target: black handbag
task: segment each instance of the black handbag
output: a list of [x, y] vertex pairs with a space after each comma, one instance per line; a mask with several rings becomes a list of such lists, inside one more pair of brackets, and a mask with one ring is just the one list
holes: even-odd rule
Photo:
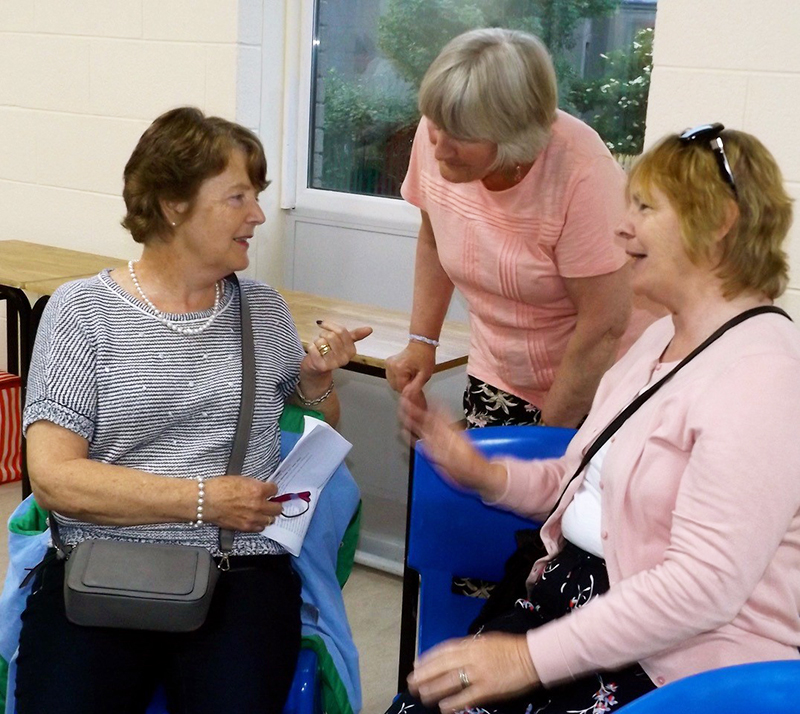
[[[218, 567], [207, 548], [200, 547], [93, 539], [83, 541], [73, 547], [65, 546], [60, 538], [56, 518], [50, 518], [53, 539], [61, 557], [67, 558], [64, 585], [66, 617], [76, 625], [175, 632], [195, 631], [205, 621], [220, 571], [226, 569], [228, 555], [233, 545], [234, 531], [220, 529], [219, 540], [223, 558]], [[251, 430], [255, 387], [254, 347], [249, 306], [236, 276], [231, 275], [240, 295], [242, 339], [242, 392], [236, 434], [226, 473], [241, 473]]]
[[[535, 562], [548, 554], [542, 541], [539, 527], [534, 529], [523, 529], [515, 533], [517, 549], [506, 562], [502, 580], [497, 583], [482, 583], [482, 588], [490, 594], [478, 615], [469, 626], [468, 631], [472, 635], [494, 618], [511, 610], [518, 599], [527, 597], [527, 579]], [[792, 320], [786, 312], [774, 306], [760, 306], [744, 311], [725, 323], [681, 361], [678, 365], [660, 380], [635, 398], [597, 437], [586, 451], [578, 468], [564, 486], [555, 505], [542, 523], [546, 523], [558, 508], [566, 490], [610, 437], [615, 433], [630, 416], [687, 364], [731, 328], [752, 317], [765, 313], [776, 313]]]

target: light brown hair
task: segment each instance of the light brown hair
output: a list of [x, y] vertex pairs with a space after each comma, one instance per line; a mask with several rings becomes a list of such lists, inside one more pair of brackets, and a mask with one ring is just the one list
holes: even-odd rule
[[236, 149], [244, 151], [249, 179], [257, 191], [263, 191], [269, 183], [266, 178], [267, 164], [262, 144], [256, 135], [242, 126], [218, 117], [206, 117], [199, 109], [192, 107], [181, 107], [169, 111], [158, 117], [143, 134], [125, 167], [123, 195], [127, 211], [122, 224], [137, 242], [145, 243], [155, 236], [171, 236], [173, 229], [162, 210], [162, 201], [188, 202], [190, 211], [203, 181], [222, 173], [226, 168], [232, 151]]

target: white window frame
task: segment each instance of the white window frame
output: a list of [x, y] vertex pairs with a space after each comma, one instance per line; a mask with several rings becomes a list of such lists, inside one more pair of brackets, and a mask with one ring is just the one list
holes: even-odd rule
[[420, 211], [402, 200], [309, 188], [307, 182], [309, 160], [310, 114], [313, 46], [317, 40], [314, 36], [314, 20], [315, 0], [288, 0], [286, 6], [286, 64], [283, 120], [284, 136], [280, 206], [297, 216], [357, 227], [377, 228], [385, 232], [416, 236], [420, 221]]

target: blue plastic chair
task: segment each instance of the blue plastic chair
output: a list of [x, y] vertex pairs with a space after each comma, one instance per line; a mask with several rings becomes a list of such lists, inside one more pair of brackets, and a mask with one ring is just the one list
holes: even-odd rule
[[[453, 576], [476, 578], [496, 582], [502, 578], [505, 562], [516, 548], [514, 535], [517, 530], [536, 527], [532, 521], [484, 504], [476, 496], [457, 490], [442, 480], [425, 456], [424, 448], [415, 450], [410, 494], [400, 647], [399, 686], [403, 687], [412, 665], [414, 653], [424, 651], [447, 638], [464, 636], [470, 623], [478, 614], [485, 600], [451, 593], [451, 584]], [[513, 456], [526, 459], [556, 458], [563, 454], [576, 430], [551, 427], [506, 426], [471, 430], [466, 432], [482, 452], [490, 456]]]
[[788, 660], [738, 665], [705, 672], [669, 684], [648, 694], [621, 708], [617, 714], [662, 714], [668, 712], [679, 712], [683, 714], [709, 714], [717, 712], [728, 714], [795, 714], [798, 710], [798, 697], [800, 693], [800, 660]]
[[[322, 714], [317, 679], [317, 655], [312, 649], [301, 649], [296, 670], [288, 698], [284, 707], [282, 714]], [[163, 688], [159, 688], [148, 708], [146, 714], [167, 714], [166, 699]]]

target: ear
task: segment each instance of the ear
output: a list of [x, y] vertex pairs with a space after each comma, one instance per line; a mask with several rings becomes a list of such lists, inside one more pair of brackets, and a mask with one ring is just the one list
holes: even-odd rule
[[718, 244], [727, 236], [736, 223], [740, 214], [738, 205], [734, 200], [729, 200], [726, 205], [725, 210], [725, 215], [722, 223], [714, 234], [714, 241]]
[[189, 206], [188, 202], [184, 202], [161, 200], [160, 203], [162, 214], [168, 223], [170, 223], [173, 227], [181, 222], [187, 215]]

